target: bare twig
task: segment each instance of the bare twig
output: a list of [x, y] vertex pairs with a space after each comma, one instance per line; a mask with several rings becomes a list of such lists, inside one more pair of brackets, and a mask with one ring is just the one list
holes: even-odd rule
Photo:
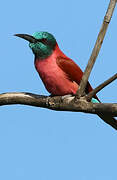
[[91, 55], [86, 68], [83, 75], [80, 85], [80, 86], [77, 92], [78, 97], [82, 97], [80, 96], [84, 95], [85, 90], [90, 74], [95, 62], [98, 55], [104, 39], [106, 32], [112, 16], [116, 3], [116, 0], [110, 0], [110, 2], [105, 16], [103, 22], [102, 26], [99, 33], [94, 47]]
[[116, 79], [117, 79], [117, 73], [103, 83], [101, 84], [93, 90], [87, 95], [87, 100], [90, 101], [94, 95], [95, 95], [106, 86]]

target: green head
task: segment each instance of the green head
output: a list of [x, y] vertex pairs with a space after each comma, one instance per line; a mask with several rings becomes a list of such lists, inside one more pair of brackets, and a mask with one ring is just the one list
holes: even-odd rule
[[25, 34], [17, 34], [15, 35], [29, 41], [29, 47], [30, 47], [37, 58], [42, 59], [46, 58], [51, 55], [53, 51], [55, 48], [56, 44], [56, 40], [53, 35], [47, 32], [35, 32], [32, 36]]

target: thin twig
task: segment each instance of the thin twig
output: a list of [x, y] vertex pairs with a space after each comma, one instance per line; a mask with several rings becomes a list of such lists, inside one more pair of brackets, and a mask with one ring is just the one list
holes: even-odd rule
[[94, 47], [91, 55], [86, 68], [83, 75], [80, 85], [80, 86], [76, 94], [79, 96], [77, 97], [81, 97], [83, 94], [84, 96], [84, 94], [88, 80], [89, 77], [92, 69], [96, 60], [96, 59], [98, 55], [104, 39], [106, 32], [112, 16], [116, 3], [116, 0], [110, 0], [110, 2], [105, 16], [103, 22], [102, 26], [99, 33]]
[[109, 84], [113, 81], [117, 79], [117, 73], [110, 78], [98, 86], [93, 90], [86, 96], [88, 101], [90, 101], [94, 95], [95, 95], [106, 86]]

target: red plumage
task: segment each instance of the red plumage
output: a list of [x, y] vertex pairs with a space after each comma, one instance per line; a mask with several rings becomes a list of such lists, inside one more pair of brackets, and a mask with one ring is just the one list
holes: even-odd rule
[[[72, 60], [69, 58], [68, 58], [59, 48], [57, 43], [52, 55], [45, 59], [40, 59], [36, 58], [35, 61], [35, 66], [46, 88], [52, 95], [62, 95], [71, 94], [75, 94], [78, 89], [83, 73], [79, 66]], [[86, 89], [86, 93], [92, 91], [92, 88], [88, 81], [88, 83]], [[97, 99], [98, 99], [96, 95], [95, 97]]]

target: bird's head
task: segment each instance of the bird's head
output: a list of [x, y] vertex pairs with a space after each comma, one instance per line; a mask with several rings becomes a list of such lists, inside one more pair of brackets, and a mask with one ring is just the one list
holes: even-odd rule
[[37, 58], [42, 59], [46, 58], [51, 55], [53, 51], [55, 48], [56, 44], [56, 40], [53, 35], [47, 32], [35, 32], [32, 36], [27, 34], [15, 34], [15, 36], [17, 36], [26, 40], [29, 41], [29, 47], [30, 47]]

